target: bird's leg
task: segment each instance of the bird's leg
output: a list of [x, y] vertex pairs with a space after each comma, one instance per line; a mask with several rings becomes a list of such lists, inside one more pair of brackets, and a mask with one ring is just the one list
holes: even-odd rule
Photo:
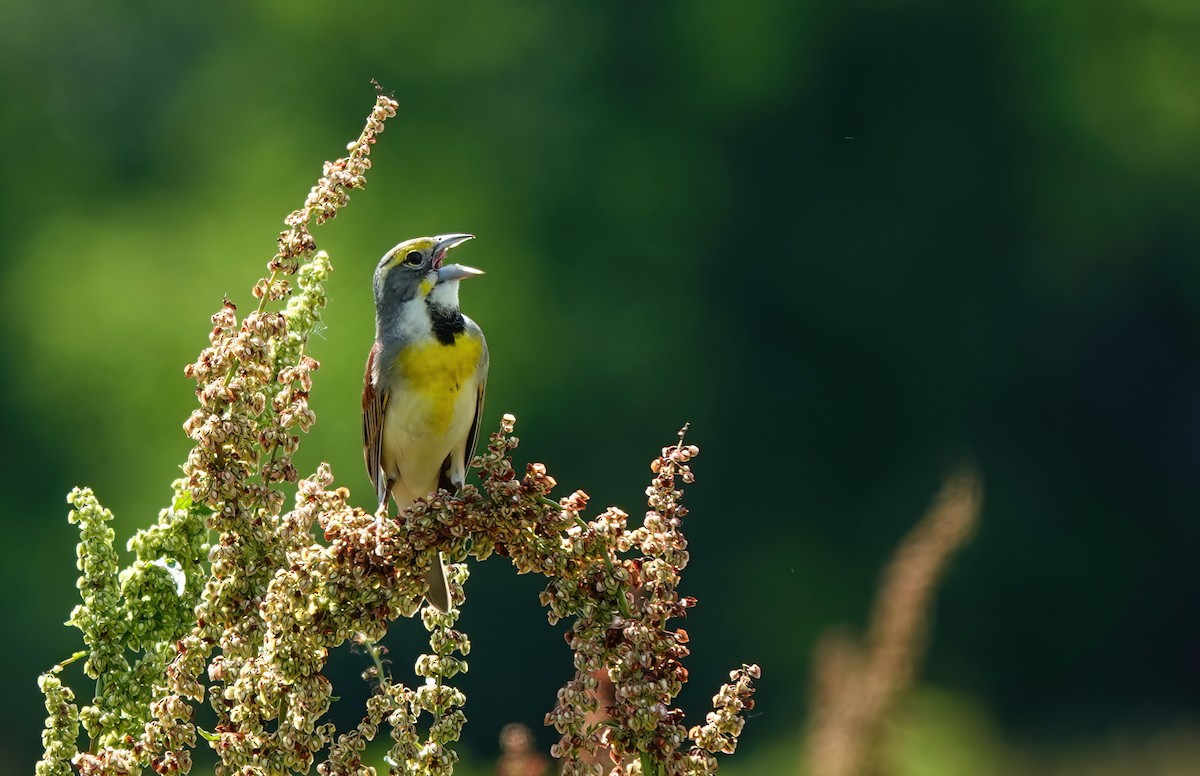
[[388, 517], [388, 511], [391, 489], [395, 483], [395, 479], [387, 479], [384, 486], [381, 490], [379, 503], [375, 511], [375, 515], [378, 521]]
[[389, 500], [392, 481], [389, 480], [374, 515], [374, 526], [377, 547], [381, 544], [385, 531], [385, 523], [389, 517]]

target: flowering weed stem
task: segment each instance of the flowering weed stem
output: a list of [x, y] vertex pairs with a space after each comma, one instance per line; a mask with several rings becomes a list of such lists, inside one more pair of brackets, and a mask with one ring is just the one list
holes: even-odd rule
[[[676, 590], [688, 557], [681, 486], [694, 480], [689, 463], [700, 451], [680, 438], [652, 461], [647, 513], [640, 526], [629, 528], [627, 513], [613, 507], [586, 521], [587, 494], [578, 490], [556, 502], [548, 496], [557, 484], [541, 463], [528, 463], [520, 474], [513, 462], [515, 418], [506, 414], [478, 460], [480, 485], [420, 499], [394, 520], [354, 506], [326, 463], [303, 479], [292, 464], [301, 436], [316, 421], [307, 401], [319, 363], [307, 353], [307, 341], [320, 324], [331, 263], [317, 248], [308, 227], [333, 218], [365, 180], [371, 147], [398, 106], [382, 94], [346, 157], [328, 163], [301, 208], [288, 216], [267, 276], [253, 287], [258, 306], [241, 320], [228, 300], [213, 316], [208, 346], [184, 372], [195, 381], [198, 406], [183, 426], [194, 443], [169, 508], [128, 543], [137, 559], [120, 569], [108, 513], [88, 489], [71, 492], [71, 521], [79, 524], [80, 605], [70, 616], [88, 647], [41, 676], [48, 715], [37, 776], [127, 774], [148, 767], [161, 774], [188, 773], [198, 736], [218, 755], [217, 776], [258, 773], [374, 774], [361, 755], [385, 722], [391, 731], [391, 773], [447, 776], [453, 772], [466, 698], [451, 680], [466, 670], [471, 641], [455, 628], [469, 567], [453, 562], [448, 575], [455, 607], [444, 613], [421, 605], [428, 571], [440, 551], [453, 561], [502, 554], [521, 572], [548, 578], [541, 596], [550, 623], [572, 620], [568, 637], [576, 670], [545, 719], [561, 736], [553, 751], [568, 776], [600, 773], [593, 755], [605, 750], [617, 773], [656, 776], [715, 773], [715, 753], [733, 753], [759, 672], [757, 666], [742, 666], [720, 689], [705, 724], [688, 728], [674, 701], [686, 680], [687, 632], [668, 626], [696, 603]], [[323, 672], [331, 650], [351, 639], [365, 644], [378, 683], [357, 726], [339, 734], [327, 717], [334, 689]], [[414, 689], [393, 680], [376, 644], [394, 621], [420, 612], [431, 649], [416, 660]], [[85, 673], [98, 681], [94, 699], [80, 708], [58, 675], [67, 663], [86, 657]], [[196, 727], [194, 706], [206, 697], [217, 716], [212, 732]], [[598, 722], [597, 674], [612, 682], [614, 699]], [[89, 750], [75, 749], [80, 725], [88, 734]], [[281, 311], [268, 303], [287, 299]]]

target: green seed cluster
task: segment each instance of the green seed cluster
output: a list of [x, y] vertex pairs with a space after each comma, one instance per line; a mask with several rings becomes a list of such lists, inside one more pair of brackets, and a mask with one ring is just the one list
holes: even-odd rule
[[38, 680], [39, 688], [44, 693], [47, 718], [42, 737], [44, 752], [42, 759], [36, 764], [35, 776], [68, 776], [72, 775], [71, 762], [76, 754], [76, 742], [80, 722], [74, 694], [70, 688], [62, 684], [55, 670], [41, 675]]

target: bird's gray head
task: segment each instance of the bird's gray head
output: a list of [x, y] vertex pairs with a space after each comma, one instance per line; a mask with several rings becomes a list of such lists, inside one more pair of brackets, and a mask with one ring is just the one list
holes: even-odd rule
[[400, 243], [384, 254], [377, 267], [374, 277], [374, 293], [377, 309], [381, 312], [417, 298], [424, 298], [435, 304], [457, 306], [457, 281], [482, 272], [459, 265], [442, 265], [448, 250], [474, 237], [469, 234], [449, 234], [430, 237], [415, 238]]

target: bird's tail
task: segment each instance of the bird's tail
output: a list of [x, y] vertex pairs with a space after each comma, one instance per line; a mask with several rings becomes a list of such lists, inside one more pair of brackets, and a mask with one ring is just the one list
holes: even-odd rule
[[[437, 558], [427, 576], [428, 589], [426, 593], [426, 598], [433, 607], [443, 613], [449, 610], [451, 603], [451, 597], [447, 573], [446, 563], [444, 555], [439, 551]], [[402, 481], [388, 481], [380, 508], [385, 509], [389, 494], [396, 504], [397, 514], [403, 512], [416, 498], [404, 485]]]
[[427, 576], [428, 590], [425, 597], [433, 607], [443, 613], [449, 610], [451, 606], [451, 593], [447, 576], [447, 570], [444, 555], [439, 551], [437, 559], [431, 568]]

